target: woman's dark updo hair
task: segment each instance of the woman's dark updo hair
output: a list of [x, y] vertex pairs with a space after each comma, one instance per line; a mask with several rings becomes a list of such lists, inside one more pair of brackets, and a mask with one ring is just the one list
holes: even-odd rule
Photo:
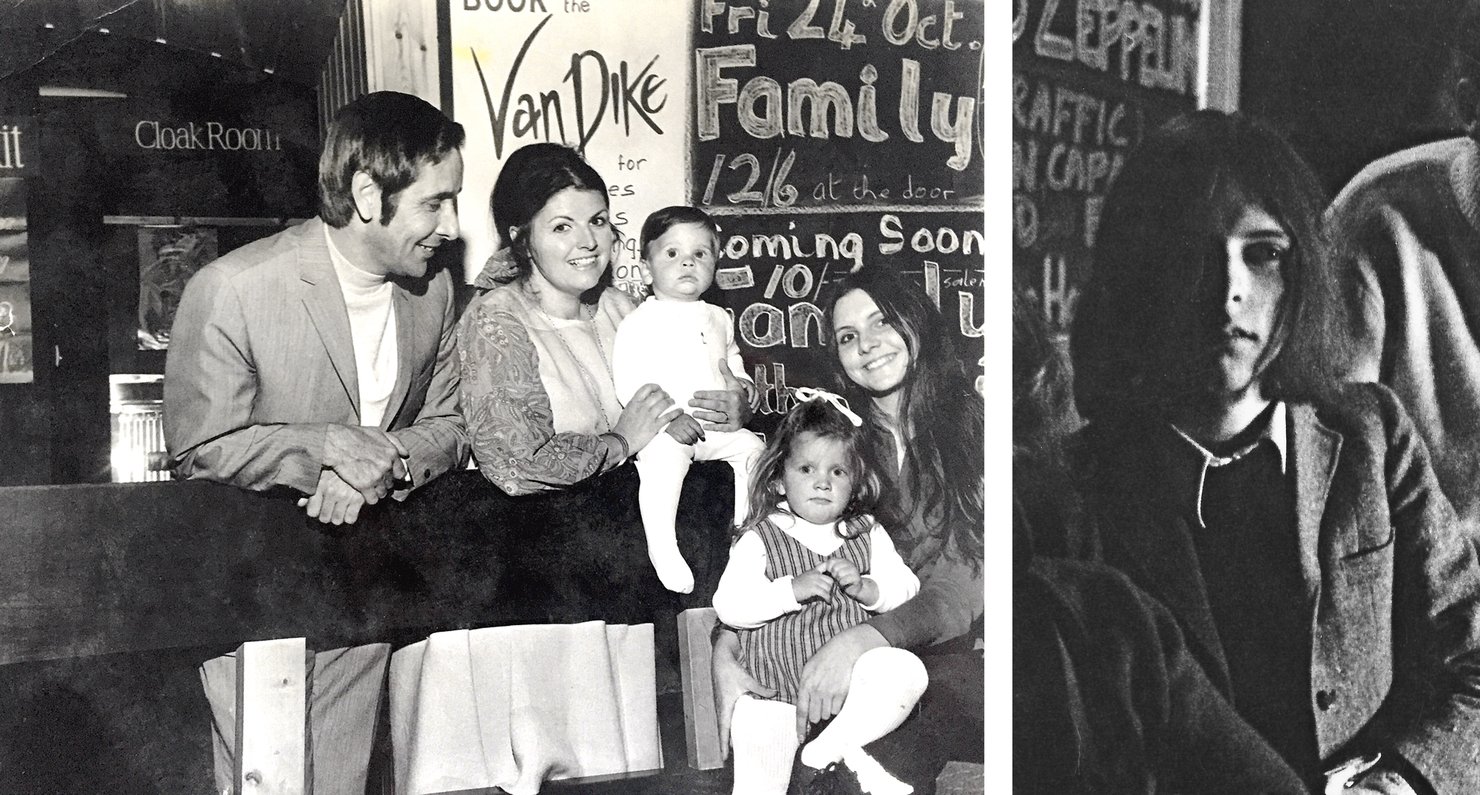
[[[536, 143], [524, 146], [514, 151], [504, 163], [493, 188], [490, 203], [497, 234], [501, 242], [511, 253], [520, 278], [527, 276], [533, 266], [529, 248], [529, 224], [551, 198], [561, 191], [571, 187], [598, 192], [609, 206], [608, 186], [602, 177], [572, 148], [555, 143]], [[517, 228], [518, 232], [511, 240], [510, 228]]]

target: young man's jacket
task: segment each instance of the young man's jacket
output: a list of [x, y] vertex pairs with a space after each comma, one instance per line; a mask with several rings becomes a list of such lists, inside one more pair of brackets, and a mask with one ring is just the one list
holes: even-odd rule
[[[1422, 442], [1393, 394], [1378, 384], [1356, 384], [1339, 388], [1329, 401], [1289, 403], [1286, 477], [1292, 479], [1300, 569], [1311, 632], [1310, 698], [1320, 759], [1334, 763], [1373, 749], [1398, 754], [1427, 779], [1437, 793], [1480, 793], [1480, 570], [1473, 541], [1465, 535], [1437, 484]], [[1170, 609], [1183, 629], [1190, 649], [1225, 696], [1231, 691], [1228, 670], [1190, 534], [1198, 529], [1188, 494], [1196, 495], [1198, 473], [1172, 464], [1170, 446], [1150, 442], [1170, 430], [1164, 421], [1130, 419], [1089, 425], [1078, 440], [1081, 469], [1106, 559]]]

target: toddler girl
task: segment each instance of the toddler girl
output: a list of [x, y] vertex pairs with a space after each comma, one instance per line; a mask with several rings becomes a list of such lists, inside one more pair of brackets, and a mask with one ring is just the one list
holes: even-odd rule
[[[753, 472], [749, 517], [732, 550], [713, 602], [719, 619], [739, 633], [740, 661], [761, 684], [778, 692], [774, 701], [747, 694], [736, 704], [732, 724], [736, 793], [786, 793], [798, 742], [795, 706], [803, 664], [831, 637], [867, 619], [868, 613], [892, 610], [918, 592], [919, 580], [897, 553], [886, 531], [867, 513], [882, 489], [878, 476], [865, 468], [861, 420], [840, 397], [820, 390], [798, 389], [798, 403], [772, 435]], [[862, 747], [899, 726], [925, 689], [926, 675], [921, 661], [908, 651], [887, 647], [868, 651], [855, 664], [845, 705], [830, 724], [802, 749], [800, 758], [809, 775], [840, 761], [855, 773], [864, 792], [893, 795], [911, 792], [864, 753]]]

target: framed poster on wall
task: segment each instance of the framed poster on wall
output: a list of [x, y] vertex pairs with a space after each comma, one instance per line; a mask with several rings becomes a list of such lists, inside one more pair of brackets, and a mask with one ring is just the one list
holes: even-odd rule
[[613, 224], [623, 236], [624, 252], [612, 269], [617, 285], [630, 288], [640, 284], [636, 247], [641, 224], [651, 211], [684, 202], [686, 137], [685, 117], [691, 56], [686, 23], [696, 5], [688, 0], [588, 0], [548, 5], [549, 13], [533, 13], [521, 4], [449, 3], [452, 116], [466, 128], [464, 185], [459, 198], [461, 235], [465, 243], [464, 277], [471, 283], [499, 244], [489, 209], [490, 192], [505, 158], [517, 148], [539, 141], [575, 146], [608, 184]]
[[195, 226], [142, 226], [138, 230], [139, 297], [137, 339], [139, 350], [163, 350], [168, 348], [170, 329], [185, 285], [196, 272], [218, 257], [217, 233], [214, 228]]

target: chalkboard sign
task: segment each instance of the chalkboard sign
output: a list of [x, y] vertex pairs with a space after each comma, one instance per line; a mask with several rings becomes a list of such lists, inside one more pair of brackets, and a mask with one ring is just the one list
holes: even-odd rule
[[1038, 298], [1053, 328], [1067, 330], [1079, 290], [1088, 276], [1090, 253], [1105, 195], [1127, 154], [1151, 128], [1195, 105], [1199, 0], [1114, 1], [1018, 0], [1013, 21], [1013, 146], [1014, 280]]
[[773, 0], [769, 2], [701, 3], [694, 24], [692, 202], [716, 216], [723, 230], [717, 300], [734, 313], [740, 350], [766, 395], [757, 424], [764, 428], [791, 405], [783, 387], [826, 384], [829, 354], [821, 349], [829, 336], [818, 301], [824, 284], [853, 270], [872, 267], [894, 268], [930, 295], [959, 328], [974, 365], [981, 354], [983, 260], [981, 67], [985, 6], [981, 0]]

